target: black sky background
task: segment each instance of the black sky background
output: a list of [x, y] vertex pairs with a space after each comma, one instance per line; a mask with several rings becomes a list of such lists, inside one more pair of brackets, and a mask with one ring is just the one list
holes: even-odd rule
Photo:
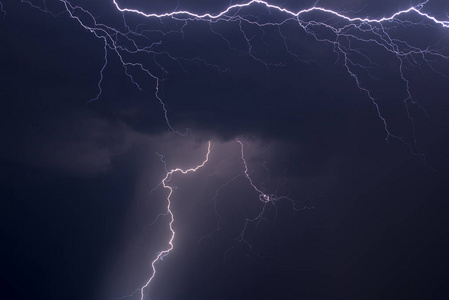
[[[267, 35], [275, 46], [257, 54], [283, 62], [287, 66], [267, 68], [251, 58], [234, 27], [220, 29], [240, 51], [224, 50], [222, 41], [208, 31], [208, 24], [192, 22], [185, 30], [185, 39], [171, 38], [166, 48], [176, 55], [200, 56], [233, 72], [221, 72], [198, 63], [186, 63], [187, 76], [169, 60], [165, 61], [171, 71], [162, 91], [172, 125], [179, 130], [189, 127], [191, 134], [184, 138], [168, 133], [159, 104], [153, 95], [154, 82], [142, 78], [145, 92], [139, 92], [126, 78], [116, 56], [110, 55], [102, 87], [104, 92], [98, 101], [87, 103], [95, 94], [103, 57], [103, 43], [66, 16], [53, 17], [23, 3], [2, 0], [7, 14], [0, 24], [1, 174], [1, 290], [7, 299], [54, 299], [101, 300], [123, 295], [142, 285], [149, 274], [148, 262], [163, 244], [164, 222], [148, 227], [162, 207], [165, 193], [162, 189], [149, 194], [164, 176], [164, 169], [155, 151], [164, 154], [169, 167], [188, 167], [203, 160], [207, 140], [212, 139], [215, 145], [211, 163], [195, 176], [174, 178], [179, 247], [159, 265], [158, 275], [150, 294], [155, 299], [447, 299], [449, 183], [449, 126], [448, 79], [425, 68], [407, 70], [414, 98], [419, 101], [429, 117], [417, 108], [413, 110], [419, 151], [426, 154], [426, 162], [412, 154], [407, 146], [396, 141], [386, 142], [383, 125], [369, 99], [359, 91], [328, 45], [315, 43], [303, 35], [297, 45], [302, 56], [308, 63], [297, 62], [277, 49], [275, 35]], [[235, 137], [241, 137], [247, 146], [250, 168], [260, 184], [266, 175], [262, 165], [265, 160], [271, 179], [265, 186], [272, 191], [279, 183], [281, 192], [289, 191], [300, 207], [314, 207], [294, 212], [288, 202], [279, 203], [277, 219], [270, 212], [266, 222], [250, 230], [249, 237], [257, 255], [240, 245], [224, 257], [224, 253], [234, 245], [245, 216], [252, 215], [257, 207], [257, 194], [252, 192], [244, 178], [239, 178], [219, 196], [224, 229], [199, 245], [197, 241], [215, 225], [209, 201], [219, 186], [243, 171]], [[391, 57], [372, 51], [373, 58], [384, 67], [376, 72], [383, 80], [369, 83], [394, 131], [410, 136], [411, 126], [404, 113], [403, 86]], [[374, 16], [409, 6], [407, 1], [330, 1], [319, 3], [325, 7], [362, 12]], [[438, 40], [447, 45], [447, 30], [419, 28], [409, 34], [413, 40]], [[443, 19], [446, 8], [443, 2], [431, 1], [428, 8]], [[114, 15], [109, 1], [95, 2], [95, 7], [106, 7], [102, 16], [105, 20]], [[201, 9], [204, 3], [180, 3], [187, 9]], [[298, 4], [286, 2], [286, 6], [296, 9]], [[301, 2], [303, 8], [314, 3]]]

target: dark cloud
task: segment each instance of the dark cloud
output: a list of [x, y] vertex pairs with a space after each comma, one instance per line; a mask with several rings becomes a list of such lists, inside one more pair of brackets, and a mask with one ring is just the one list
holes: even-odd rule
[[25, 164], [42, 168], [54, 169], [65, 173], [82, 176], [108, 172], [111, 168], [113, 159], [128, 152], [134, 146], [144, 141], [144, 137], [140, 136], [119, 122], [115, 124], [103, 119], [95, 117], [86, 113], [74, 113], [62, 116], [51, 116], [57, 118], [50, 120], [42, 119], [38, 128], [25, 127], [14, 131], [13, 135], [7, 143], [8, 147], [4, 149], [2, 159], [16, 163]]

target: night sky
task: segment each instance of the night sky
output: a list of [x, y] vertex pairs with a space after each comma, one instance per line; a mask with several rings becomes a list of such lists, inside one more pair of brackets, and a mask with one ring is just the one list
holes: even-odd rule
[[[389, 35], [400, 51], [423, 48], [441, 55], [415, 53], [403, 58], [403, 72], [413, 99], [408, 99], [407, 85], [400, 73], [400, 59], [377, 44], [342, 36], [336, 40], [351, 60], [351, 70], [361, 82], [361, 90], [346, 68], [344, 55], [332, 44], [316, 40], [336, 38], [325, 26], [311, 26], [308, 33], [294, 22], [260, 28], [243, 20], [262, 23], [283, 21], [286, 15], [256, 5], [231, 14], [245, 19], [230, 22], [184, 21], [187, 16], [148, 19], [134, 14], [119, 14], [111, 0], [69, 2], [90, 11], [99, 24], [105, 24], [121, 33], [132, 31], [141, 35], [116, 35], [115, 46], [134, 50], [132, 42], [151, 53], [123, 53], [123, 60], [141, 64], [160, 80], [159, 95], [166, 106], [170, 125], [182, 135], [171, 131], [155, 93], [155, 80], [135, 65], [125, 70], [116, 52], [109, 48], [98, 100], [100, 72], [105, 62], [104, 41], [69, 17], [60, 1], [51, 0], [26, 2], [1, 0], [5, 13], [0, 12], [0, 63], [1, 135], [0, 286], [3, 299], [113, 300], [132, 293], [151, 277], [151, 262], [168, 243], [168, 216], [155, 217], [165, 212], [167, 190], [158, 186], [169, 169], [196, 167], [205, 159], [209, 139], [213, 143], [209, 162], [194, 174], [172, 176], [175, 249], [157, 265], [157, 276], [145, 293], [146, 300], [335, 299], [447, 299], [449, 282], [449, 156], [449, 30], [413, 13], [402, 17], [397, 21], [348, 29], [347, 34], [365, 39]], [[419, 3], [399, 0], [327, 0], [316, 4], [352, 17], [380, 18]], [[177, 9], [199, 13], [223, 11], [229, 1], [165, 1], [121, 0], [119, 5], [159, 13]], [[250, 177], [264, 193], [290, 197], [294, 202], [284, 200], [268, 205], [261, 221], [248, 224], [244, 237], [250, 246], [239, 239], [247, 218], [255, 218], [263, 207], [258, 194], [247, 181], [236, 138], [243, 142]], [[302, 23], [319, 22], [340, 28], [350, 23], [328, 14], [315, 12], [302, 16]], [[441, 20], [448, 20], [449, 3], [430, 0], [422, 10]], [[312, 7], [315, 1], [268, 1], [294, 11]], [[76, 12], [84, 24], [96, 26], [79, 8]], [[139, 294], [123, 299], [140, 299]]]

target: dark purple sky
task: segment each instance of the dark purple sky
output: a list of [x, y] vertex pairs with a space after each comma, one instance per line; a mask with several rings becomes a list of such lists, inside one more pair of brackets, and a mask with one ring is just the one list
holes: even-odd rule
[[[9, 299], [111, 300], [136, 290], [151, 275], [149, 263], [167, 243], [167, 218], [150, 225], [164, 208], [166, 189], [151, 191], [166, 174], [158, 153], [163, 154], [168, 168], [189, 168], [203, 161], [208, 139], [214, 142], [209, 164], [192, 176], [173, 176], [176, 250], [158, 265], [158, 273], [147, 299], [177, 300], [238, 299], [442, 299], [447, 295], [449, 187], [449, 144], [448, 61], [433, 55], [429, 66], [418, 55], [405, 58], [404, 73], [416, 104], [409, 105], [410, 120], [403, 100], [407, 97], [406, 85], [400, 76], [398, 58], [379, 47], [339, 37], [339, 43], [350, 50], [354, 71], [376, 100], [392, 134], [405, 137], [404, 142], [387, 136], [383, 123], [367, 94], [360, 91], [331, 44], [317, 42], [296, 24], [264, 29], [242, 24], [244, 33], [252, 37], [251, 53], [237, 22], [211, 24], [204, 22], [166, 20], [162, 22], [126, 15], [128, 25], [145, 34], [147, 39], [135, 38], [140, 46], [157, 42], [154, 51], [186, 58], [175, 61], [164, 54], [126, 57], [141, 62], [164, 79], [160, 94], [166, 104], [171, 125], [181, 132], [190, 127], [189, 135], [184, 137], [168, 132], [161, 107], [154, 95], [154, 81], [133, 67], [129, 70], [145, 91], [138, 91], [127, 77], [116, 54], [110, 50], [102, 84], [103, 93], [97, 101], [86, 103], [98, 93], [97, 85], [104, 58], [103, 42], [66, 15], [54, 17], [24, 3], [1, 1], [7, 14], [0, 24], [0, 82], [2, 150], [0, 156], [2, 193], [0, 286]], [[408, 42], [398, 44], [404, 52], [411, 45], [432, 49], [448, 57], [448, 31], [413, 15], [402, 20], [421, 22], [420, 26], [384, 24], [389, 35]], [[242, 174], [244, 170], [236, 137], [242, 140], [252, 179], [265, 192], [287, 195], [296, 201], [297, 212], [287, 200], [268, 210], [262, 223], [249, 225], [246, 237], [255, 253], [237, 240], [246, 220], [255, 216], [261, 207], [258, 196]], [[356, 16], [380, 17], [410, 6], [410, 1], [320, 1], [318, 5]], [[99, 21], [124, 30], [121, 15], [116, 13], [110, 1], [72, 1], [92, 11]], [[176, 8], [177, 1], [119, 1], [124, 5], [162, 12]], [[179, 8], [200, 12], [221, 10], [227, 1], [180, 1]], [[446, 21], [447, 3], [429, 0], [425, 10]], [[312, 6], [314, 2], [278, 1], [272, 3], [294, 10]], [[304, 21], [317, 20], [343, 26], [338, 20], [318, 14], [304, 17]], [[217, 218], [212, 201], [215, 195], [222, 228], [208, 239], [200, 240], [216, 228]], [[260, 21], [281, 17], [259, 9]], [[57, 1], [47, 1], [48, 8], [56, 12], [62, 10]], [[330, 32], [315, 27], [318, 37], [331, 38]], [[252, 56], [283, 66], [266, 66]], [[151, 30], [175, 31], [166, 35]], [[414, 152], [425, 154], [425, 161]], [[117, 42], [130, 47], [124, 39]], [[357, 36], [368, 39], [369, 33]], [[200, 59], [215, 66], [206, 66]]]

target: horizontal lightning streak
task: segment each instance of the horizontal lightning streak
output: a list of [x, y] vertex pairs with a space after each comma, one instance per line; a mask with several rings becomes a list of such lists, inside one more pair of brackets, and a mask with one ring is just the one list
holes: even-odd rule
[[260, 4], [291, 16], [296, 17], [314, 11], [319, 11], [331, 14], [351, 22], [362, 22], [366, 23], [391, 21], [400, 15], [409, 13], [413, 11], [426, 18], [444, 27], [449, 27], [449, 21], [441, 21], [430, 15], [419, 11], [428, 0], [416, 6], [403, 10], [397, 12], [388, 17], [384, 17], [379, 19], [375, 19], [355, 17], [351, 18], [335, 11], [321, 7], [315, 6], [295, 12], [286, 9], [279, 6], [273, 5], [261, 0], [253, 0], [246, 3], [230, 5], [224, 10], [216, 14], [204, 13], [206, 14], [198, 14], [187, 11], [176, 11], [159, 14], [153, 13], [146, 13], [137, 9], [121, 8], [116, 0], [112, 0], [117, 9], [122, 12], [129, 12], [138, 14], [148, 18], [151, 17], [161, 18], [166, 17], [174, 17], [186, 15], [198, 19], [218, 19], [226, 15], [232, 10], [248, 7], [254, 4]]

